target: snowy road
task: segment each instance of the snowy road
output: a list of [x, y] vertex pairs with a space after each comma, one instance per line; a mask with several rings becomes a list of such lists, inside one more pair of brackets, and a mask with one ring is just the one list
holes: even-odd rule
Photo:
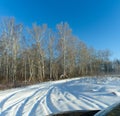
[[4, 91], [0, 91], [0, 116], [43, 116], [47, 115], [61, 112], [65, 111], [80, 110], [100, 110], [105, 108], [120, 100], [120, 79], [118, 78], [104, 78], [100, 79], [94, 78], [82, 78], [80, 79], [76, 78], [78, 79], [65, 80], [53, 82], [48, 82], [36, 85], [30, 86], [23, 88], [18, 88]]

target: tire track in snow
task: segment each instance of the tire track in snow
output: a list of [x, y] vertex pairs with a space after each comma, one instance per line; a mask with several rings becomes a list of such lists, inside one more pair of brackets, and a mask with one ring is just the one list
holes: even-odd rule
[[[79, 107], [78, 111], [79, 110], [89, 110], [87, 109], [92, 110], [93, 110], [97, 107], [99, 107], [97, 105], [92, 102], [82, 98], [82, 97], [79, 99], [77, 94], [75, 94], [70, 90], [67, 88], [66, 90], [65, 88], [64, 94], [65, 92], [64, 96], [72, 103]], [[80, 92], [80, 94], [81, 94], [81, 93]], [[82, 105], [81, 106], [81, 104], [82, 104]]]
[[[16, 113], [16, 116], [21, 116], [24, 110], [24, 108], [29, 101], [34, 101], [34, 96], [39, 92], [41, 92], [39, 91], [44, 89], [42, 88], [43, 89], [39, 88], [41, 89], [36, 90], [33, 94], [26, 98], [19, 108]], [[32, 100], [32, 98], [33, 98], [33, 99]]]
[[[108, 107], [109, 105], [100, 101], [99, 100], [94, 98], [95, 97], [88, 96], [81, 93], [80, 94], [80, 95], [82, 99], [83, 103], [86, 103], [92, 106], [94, 106], [100, 109], [102, 109]], [[79, 96], [77, 94], [72, 91], [66, 86], [65, 88], [64, 86], [64, 90], [70, 94], [71, 95], [75, 96], [76, 98], [76, 96], [75, 95]], [[77, 102], [78, 100], [77, 99], [80, 99], [78, 98], [77, 97], [76, 100]], [[86, 105], [85, 108], [87, 108]], [[62, 88], [63, 88], [63, 87], [62, 86]], [[74, 101], [75, 101], [75, 100], [74, 99]], [[89, 106], [89, 108], [90, 108], [90, 107]]]
[[59, 111], [54, 104], [53, 104], [51, 95], [53, 90], [55, 89], [55, 86], [51, 88], [48, 92], [46, 96], [45, 104], [46, 104], [48, 111], [49, 109], [49, 113], [55, 112], [53, 113], [59, 112]]
[[55, 86], [54, 95], [54, 102], [52, 99], [54, 106], [57, 106], [55, 107], [59, 110], [57, 110], [58, 112], [63, 111], [67, 111], [77, 109], [79, 109], [79, 110], [84, 108], [81, 106], [76, 102], [74, 101], [76, 100], [68, 99], [65, 95], [65, 93], [70, 93], [68, 92], [67, 92], [63, 90], [62, 90], [57, 86], [56, 88]]
[[89, 106], [88, 109], [97, 109], [95, 108], [99, 109], [99, 106], [88, 100], [87, 100], [83, 97], [81, 97], [80, 100], [85, 104], [87, 104], [84, 106]]
[[[86, 105], [86, 101], [84, 102], [77, 98], [75, 95], [68, 92], [66, 92], [65, 95], [66, 98], [71, 102], [79, 107], [78, 111], [79, 110], [92, 109], [90, 108], [92, 107], [88, 106], [92, 104], [87, 105], [89, 104], [87, 103]], [[81, 105], [82, 103], [82, 107]], [[85, 107], [84, 108], [84, 106], [85, 106]]]
[[[48, 106], [47, 108], [47, 104], [48, 100], [46, 97], [50, 91], [51, 91], [53, 87], [50, 87], [47, 91], [43, 92], [42, 96], [37, 99], [31, 110], [29, 114], [29, 116], [32, 116], [36, 114], [34, 113], [38, 110], [37, 109], [41, 110], [42, 114], [43, 112], [45, 116], [46, 113], [46, 115], [50, 113], [52, 111], [50, 111]], [[42, 115], [41, 112], [40, 115]], [[38, 113], [37, 112], [37, 114], [38, 114]]]
[[[33, 88], [30, 87], [21, 89], [17, 91], [15, 90], [16, 91], [11, 90], [7, 91], [4, 92], [4, 95], [8, 97], [5, 97], [5, 98], [1, 100], [0, 107], [0, 114], [4, 115], [5, 114], [12, 111], [13, 112], [17, 112], [16, 115], [19, 116], [20, 115], [21, 116], [24, 109], [24, 108], [28, 102], [34, 99], [34, 95], [35, 97], [38, 92], [39, 94], [40, 89], [42, 91], [44, 91], [44, 94], [47, 90], [46, 91], [46, 86], [43, 87], [42, 85], [42, 88], [38, 89], [36, 89], [40, 87], [38, 86], [36, 87], [31, 87]], [[31, 91], [32, 90], [35, 92], [31, 95], [29, 97], [28, 95], [26, 99], [25, 96], [23, 100], [23, 97], [19, 99], [17, 96], [21, 92], [22, 95], [22, 92], [26, 92]], [[4, 111], [2, 110], [5, 103], [6, 103], [7, 109], [6, 106]], [[13, 109], [17, 110], [18, 111], [13, 111]], [[14, 102], [11, 102], [12, 100]], [[14, 108], [17, 107], [17, 109]], [[10, 93], [13, 92], [12, 94]], [[1, 97], [3, 97], [2, 95]], [[10, 102], [8, 102], [9, 100]], [[35, 90], [37, 91], [34, 91]], [[14, 114], [15, 116], [15, 113]]]
[[[22, 102], [22, 100], [20, 101], [16, 101], [18, 102], [13, 104], [3, 111], [2, 112], [0, 116], [2, 115], [3, 116], [7, 116], [7, 113], [11, 111], [11, 109], [17, 105]], [[12, 113], [14, 113], [13, 111]], [[10, 112], [9, 114], [11, 114]]]
[[2, 112], [2, 109], [5, 103], [16, 94], [14, 93], [10, 95], [5, 98], [0, 102], [0, 107]]
[[109, 106], [109, 105], [102, 102], [98, 100], [93, 97], [93, 98], [89, 96], [82, 94], [80, 94], [80, 98], [87, 103], [99, 108], [99, 109], [103, 109]]
[[[8, 93], [7, 92], [8, 96], [1, 100], [0, 103], [0, 108], [1, 112], [2, 112], [4, 104], [14, 96], [19, 92], [24, 90], [25, 89], [20, 89], [22, 90], [15, 91], [11, 94], [10, 92], [10, 94]], [[6, 93], [5, 91], [3, 95]]]
[[[93, 94], [90, 93], [93, 92], [88, 90], [92, 90], [87, 87], [87, 89], [81, 89], [84, 87], [82, 83], [82, 86], [72, 81], [70, 82], [66, 82], [48, 83], [50, 84], [46, 83], [45, 84], [32, 86], [25, 88], [22, 90], [19, 89], [10, 91], [3, 92], [3, 95], [1, 91], [0, 94], [1, 103], [0, 106], [3, 107], [4, 111], [3, 109], [1, 116], [7, 115], [14, 116], [22, 116], [20, 115], [27, 116], [33, 116], [37, 115], [38, 116], [45, 115], [49, 115], [56, 112], [57, 113], [62, 111], [77, 110], [75, 109], [84, 110], [91, 109], [93, 108], [102, 109], [110, 105], [105, 103], [107, 102], [105, 101], [101, 101], [100, 102], [99, 97], [97, 92], [97, 98], [95, 97], [96, 95], [95, 90]], [[111, 96], [109, 99], [109, 94], [106, 98], [105, 96], [106, 100], [108, 96], [109, 100], [113, 99]], [[104, 93], [100, 94], [102, 93], [99, 94], [102, 95]], [[105, 98], [101, 99], [104, 100], [104, 99]], [[101, 98], [102, 96], [100, 96], [100, 97]]]

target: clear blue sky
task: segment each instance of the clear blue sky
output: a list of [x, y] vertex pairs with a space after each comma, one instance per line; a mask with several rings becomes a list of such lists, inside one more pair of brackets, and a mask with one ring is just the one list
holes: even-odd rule
[[97, 49], [110, 49], [113, 53], [113, 58], [116, 58], [115, 57], [120, 59], [120, 0], [0, 0], [0, 16], [13, 16], [15, 17], [17, 22], [21, 22], [26, 26], [30, 26], [33, 22], [37, 22], [39, 24], [47, 23], [49, 27], [53, 28], [54, 27], [55, 27], [57, 23], [59, 23], [63, 21], [68, 22], [70, 26], [73, 30], [73, 33], [86, 43], [88, 46], [92, 46]]

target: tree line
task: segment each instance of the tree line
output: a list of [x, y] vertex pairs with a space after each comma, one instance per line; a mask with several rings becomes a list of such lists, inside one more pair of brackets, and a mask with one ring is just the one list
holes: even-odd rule
[[68, 23], [61, 23], [56, 25], [56, 29], [54, 31], [50, 28], [46, 25], [48, 24], [39, 25], [35, 23], [32, 24], [32, 27], [26, 28], [22, 23], [18, 25], [15, 21], [15, 19], [10, 17], [11, 18], [5, 18], [1, 20], [0, 25], [1, 25], [0, 32], [0, 82], [15, 83], [18, 81], [21, 82], [41, 82], [49, 80], [57, 80], [61, 78], [69, 78], [78, 76], [91, 75], [97, 75], [106, 74], [119, 73], [120, 69], [120, 60], [110, 61], [111, 52], [108, 50], [97, 50], [92, 47], [88, 47], [82, 40], [74, 35]]

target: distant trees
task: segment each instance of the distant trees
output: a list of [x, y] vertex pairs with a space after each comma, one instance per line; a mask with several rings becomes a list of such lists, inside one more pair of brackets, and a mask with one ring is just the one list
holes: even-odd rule
[[119, 59], [115, 59], [112, 63], [112, 70], [113, 70], [115, 74], [120, 74], [120, 60]]
[[33, 24], [31, 28], [27, 28], [27, 29], [22, 25], [24, 24], [16, 24], [15, 19], [13, 18], [4, 18], [0, 23], [1, 24], [0, 33], [0, 78], [1, 82], [5, 81], [6, 83], [11, 82], [15, 84], [18, 81], [25, 82], [25, 83], [29, 82], [33, 82], [49, 80], [54, 80], [59, 79], [62, 74], [65, 77], [63, 78], [70, 77], [88, 75], [94, 75], [107, 74], [116, 73], [116, 74], [120, 72], [120, 60], [118, 59], [114, 61], [110, 61], [110, 58], [111, 54], [109, 50], [96, 50], [93, 48], [89, 47], [72, 33], [72, 29], [70, 28], [68, 23], [63, 23], [57, 24], [57, 28], [54, 32], [52, 29], [48, 28], [46, 24], [41, 25], [37, 25], [36, 23]]

